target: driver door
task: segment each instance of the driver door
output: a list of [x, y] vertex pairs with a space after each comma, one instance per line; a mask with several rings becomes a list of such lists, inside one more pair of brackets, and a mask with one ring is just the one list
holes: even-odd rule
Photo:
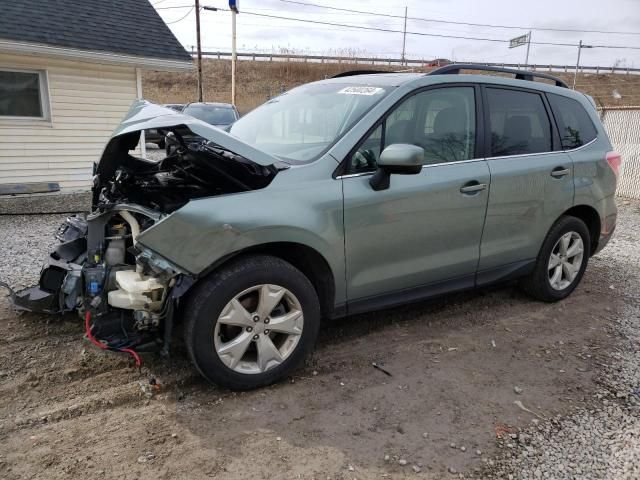
[[[487, 205], [490, 176], [486, 161], [478, 156], [476, 128], [478, 87], [454, 85], [421, 91], [405, 99], [364, 139], [348, 160], [350, 169], [343, 177], [346, 272], [349, 313], [399, 303], [453, 289], [473, 287], [480, 254], [479, 248]], [[376, 192], [368, 184], [381, 152], [387, 145], [405, 143], [421, 146], [425, 152], [425, 164], [420, 173], [413, 175], [391, 175], [390, 188]]]

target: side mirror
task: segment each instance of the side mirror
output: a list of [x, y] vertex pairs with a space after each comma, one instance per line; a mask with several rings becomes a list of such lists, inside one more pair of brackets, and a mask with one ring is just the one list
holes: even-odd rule
[[379, 168], [371, 178], [369, 182], [374, 191], [384, 190], [389, 188], [391, 174], [418, 174], [422, 169], [424, 161], [424, 149], [418, 146], [409, 144], [392, 144], [385, 148], [381, 154], [377, 164]]

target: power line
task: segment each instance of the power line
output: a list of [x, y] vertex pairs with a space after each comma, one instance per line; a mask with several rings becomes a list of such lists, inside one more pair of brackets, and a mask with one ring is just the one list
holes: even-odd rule
[[[244, 10], [242, 14], [246, 15], [285, 20], [316, 24], [340, 27], [361, 30], [374, 31], [390, 33], [404, 33], [404, 30], [396, 30], [388, 28], [365, 26], [324, 21], [281, 16], [255, 12], [251, 12]], [[461, 36], [409, 31], [407, 29], [406, 34], [428, 37], [448, 38], [477, 41], [484, 41], [496, 43], [508, 43], [510, 39], [502, 39], [482, 37]], [[600, 45], [592, 44], [593, 49], [594, 48], [640, 50], [640, 46], [628, 46]], [[576, 47], [578, 44], [570, 43], [548, 42], [531, 42], [532, 45], [562, 46], [569, 47]], [[190, 10], [183, 18], [170, 22], [166, 24], [171, 24], [176, 23], [184, 19], [190, 14], [194, 7], [192, 5]], [[189, 6], [185, 5], [184, 6], [166, 7], [164, 8], [185, 8]], [[217, 10], [222, 11], [231, 12], [227, 9], [218, 7]], [[301, 2], [294, 2], [294, 0], [279, 0], [295, 3], [303, 3]], [[313, 4], [304, 4], [308, 6]], [[339, 7], [330, 7], [334, 9]], [[398, 18], [404, 18], [404, 16]]]
[[[467, 26], [527, 30], [546, 31], [563, 32], [586, 33], [616, 34], [627, 35], [640, 35], [640, 32], [618, 31], [587, 30], [573, 29], [566, 29], [547, 27], [519, 26], [507, 25], [485, 24], [464, 22], [420, 17], [406, 17], [411, 20], [438, 23], [442, 23]], [[385, 14], [377, 12], [370, 12], [331, 6], [312, 3], [303, 2], [295, 0], [280, 0], [281, 2], [327, 9], [339, 11], [370, 15], [375, 16], [380, 16], [393, 18], [404, 19], [402, 15]]]
[[[249, 15], [262, 17], [309, 23], [358, 29], [363, 30], [375, 31], [393, 33], [403, 33], [403, 30], [396, 30], [387, 28], [363, 26], [359, 25], [338, 23], [334, 22], [322, 21], [280, 16], [254, 12], [243, 11], [243, 15]], [[453, 38], [469, 40], [479, 40], [503, 43], [510, 41], [506, 39], [484, 38], [477, 37], [457, 36], [408, 31], [405, 33], [414, 35], [434, 37]], [[570, 46], [576, 46], [573, 44], [566, 44]], [[218, 10], [225, 10], [227, 9], [222, 9], [218, 8]]]
[[[342, 27], [363, 30], [384, 32], [391, 33], [404, 33], [404, 30], [396, 30], [387, 28], [371, 27], [333, 22], [297, 18], [273, 15], [255, 12], [243, 11], [243, 15], [249, 15], [261, 17], [278, 19], [325, 25]], [[498, 43], [508, 43], [510, 39], [503, 39], [480, 37], [460, 36], [420, 32], [406, 31], [407, 34], [427, 37], [450, 38], [466, 40], [483, 41]], [[546, 42], [531, 42], [532, 45], [538, 45], [576, 47], [578, 44], [570, 43]], [[595, 48], [625, 49], [640, 50], [640, 47], [634, 46], [593, 45], [591, 45]], [[229, 11], [228, 9], [217, 8], [218, 10]]]
[[169, 22], [164, 22], [168, 25], [177, 23], [185, 19], [192, 13], [195, 8], [195, 6], [192, 6], [191, 8], [184, 16], [177, 20]]
[[179, 9], [188, 8], [194, 8], [194, 6], [192, 5], [176, 5], [178, 6], [174, 6], [156, 7], [154, 6], [155, 9], [158, 10]]

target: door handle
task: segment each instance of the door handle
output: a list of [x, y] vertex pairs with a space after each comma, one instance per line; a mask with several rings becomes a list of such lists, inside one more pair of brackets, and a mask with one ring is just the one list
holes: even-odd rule
[[570, 170], [566, 168], [562, 167], [557, 167], [551, 172], [551, 176], [555, 178], [561, 178], [569, 174]]
[[481, 191], [487, 188], [487, 184], [485, 183], [480, 183], [476, 181], [472, 181], [467, 183], [460, 188], [460, 192], [464, 194], [473, 194]]

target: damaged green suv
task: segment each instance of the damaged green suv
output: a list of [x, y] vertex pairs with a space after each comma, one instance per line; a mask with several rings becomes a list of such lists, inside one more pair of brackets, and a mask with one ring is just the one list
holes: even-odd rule
[[[550, 75], [498, 69], [517, 78], [460, 74], [461, 69], [489, 69], [475, 66], [449, 65], [429, 74], [353, 72], [295, 88], [252, 111], [224, 132], [186, 115], [145, 102], [135, 104], [106, 147], [95, 172], [91, 213], [69, 218], [56, 234], [61, 242], [49, 258], [37, 286], [11, 294], [17, 308], [56, 313], [77, 310], [84, 319], [88, 338], [101, 348], [137, 353], [156, 349], [168, 355], [174, 325], [181, 321], [188, 353], [197, 369], [210, 381], [234, 389], [249, 389], [269, 384], [288, 374], [313, 349], [321, 319], [386, 308], [454, 291], [515, 279], [534, 297], [544, 301], [562, 300], [578, 286], [591, 256], [606, 245], [616, 225], [615, 189], [621, 156], [614, 153], [591, 100]], [[143, 129], [164, 132], [175, 146], [168, 157], [154, 162], [133, 155]]]

